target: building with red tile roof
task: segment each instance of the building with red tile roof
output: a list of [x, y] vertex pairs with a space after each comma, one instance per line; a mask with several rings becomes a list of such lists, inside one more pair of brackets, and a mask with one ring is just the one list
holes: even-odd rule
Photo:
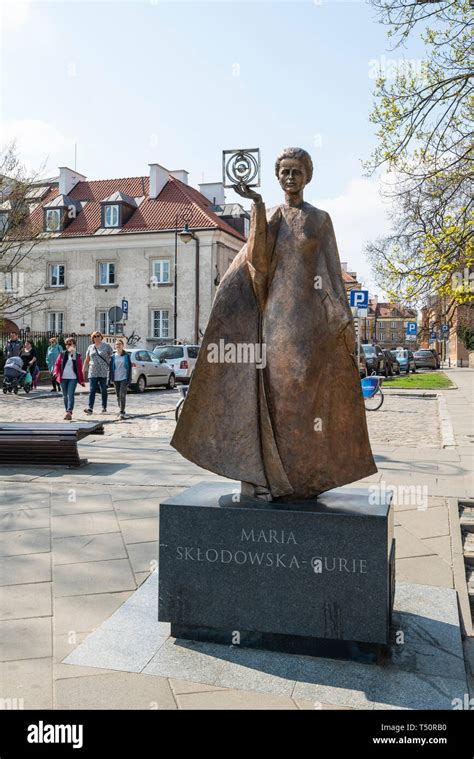
[[[139, 335], [141, 344], [150, 348], [159, 343], [199, 341], [205, 328], [216, 288], [221, 278], [246, 239], [249, 215], [238, 203], [226, 206], [222, 183], [208, 183], [200, 186], [201, 191], [187, 185], [187, 171], [169, 171], [158, 164], [151, 164], [147, 176], [99, 180], [88, 180], [84, 175], [67, 167], [60, 168], [58, 177], [36, 183], [27, 193], [29, 212], [25, 227], [36, 242], [31, 254], [24, 263], [29, 286], [44, 294], [44, 307], [23, 317], [18, 325], [20, 329], [81, 334], [89, 334], [94, 330]], [[122, 301], [128, 301], [128, 317], [114, 325], [108, 313], [113, 306], [122, 306]], [[191, 238], [186, 245], [179, 236], [185, 225], [191, 231]], [[8, 200], [0, 208], [0, 213], [8, 218]]]

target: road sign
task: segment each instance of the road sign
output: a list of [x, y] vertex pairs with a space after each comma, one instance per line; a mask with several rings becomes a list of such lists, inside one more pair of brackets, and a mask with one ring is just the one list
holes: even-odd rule
[[128, 300], [124, 299], [122, 299], [122, 305], [121, 307], [124, 315], [128, 315], [129, 309], [129, 304]]
[[113, 306], [115, 307], [110, 308], [108, 314], [110, 323], [114, 323], [119, 322], [123, 315], [123, 313], [122, 309], [118, 306]]
[[369, 290], [351, 290], [349, 294], [350, 296], [350, 307], [356, 307], [359, 309], [368, 309]]
[[416, 339], [416, 335], [412, 334], [407, 334], [406, 336], [406, 340], [409, 341], [415, 341]]
[[438, 334], [434, 331], [432, 332], [430, 332], [430, 336], [429, 337], [430, 341], [436, 341], [438, 338]]
[[417, 323], [415, 322], [407, 322], [406, 329], [406, 335], [409, 336], [416, 336], [417, 334]]
[[442, 324], [441, 327], [441, 333], [445, 334], [449, 333], [449, 325], [447, 324]]

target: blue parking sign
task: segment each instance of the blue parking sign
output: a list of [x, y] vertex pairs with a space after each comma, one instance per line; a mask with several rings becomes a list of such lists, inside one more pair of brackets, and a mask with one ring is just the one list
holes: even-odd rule
[[123, 313], [128, 315], [129, 307], [129, 305], [128, 300], [124, 299], [122, 301], [122, 309]]
[[417, 335], [417, 323], [415, 322], [407, 322], [406, 331], [406, 335]]
[[362, 309], [368, 308], [369, 290], [350, 290], [350, 306]]

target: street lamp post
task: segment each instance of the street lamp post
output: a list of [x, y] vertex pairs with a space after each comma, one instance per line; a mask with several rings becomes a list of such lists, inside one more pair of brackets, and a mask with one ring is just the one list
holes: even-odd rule
[[200, 300], [199, 286], [200, 268], [200, 241], [198, 236], [190, 230], [187, 222], [184, 229], [180, 234], [180, 238], [186, 245], [190, 240], [194, 240], [196, 245], [195, 250], [195, 302], [194, 325], [194, 333], [195, 343], [197, 346], [199, 339], [199, 322]]
[[[177, 283], [178, 267], [178, 228], [183, 222], [185, 225], [185, 231], [188, 227], [188, 225], [192, 217], [192, 207], [179, 212], [176, 214], [175, 223], [175, 237], [174, 260], [174, 307], [173, 330], [173, 337], [175, 344], [177, 340], [177, 328], [178, 306], [178, 287]], [[184, 233], [180, 232], [180, 237]], [[186, 242], [189, 240], [184, 240], [182, 241]]]

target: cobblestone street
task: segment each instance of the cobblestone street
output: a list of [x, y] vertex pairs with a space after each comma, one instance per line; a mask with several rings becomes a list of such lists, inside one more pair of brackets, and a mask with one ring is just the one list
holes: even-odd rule
[[[386, 393], [384, 403], [380, 410], [367, 412], [370, 439], [374, 445], [379, 444], [432, 447], [440, 447], [440, 432], [436, 398], [413, 395], [397, 395]], [[96, 401], [96, 413], [92, 418], [105, 421], [105, 435], [113, 437], [171, 437], [175, 427], [174, 410], [180, 395], [178, 390], [160, 390], [148, 390], [143, 394], [129, 393], [127, 397], [127, 411], [129, 418], [122, 421], [116, 419], [116, 402], [114, 393], [109, 392], [108, 414], [100, 414], [100, 401]], [[41, 388], [27, 396], [22, 393], [17, 396], [0, 396], [0, 420], [5, 421], [49, 421], [62, 420], [64, 413], [61, 397]], [[87, 393], [83, 392], [76, 396], [75, 421], [84, 421], [90, 418], [82, 412], [87, 403]]]

